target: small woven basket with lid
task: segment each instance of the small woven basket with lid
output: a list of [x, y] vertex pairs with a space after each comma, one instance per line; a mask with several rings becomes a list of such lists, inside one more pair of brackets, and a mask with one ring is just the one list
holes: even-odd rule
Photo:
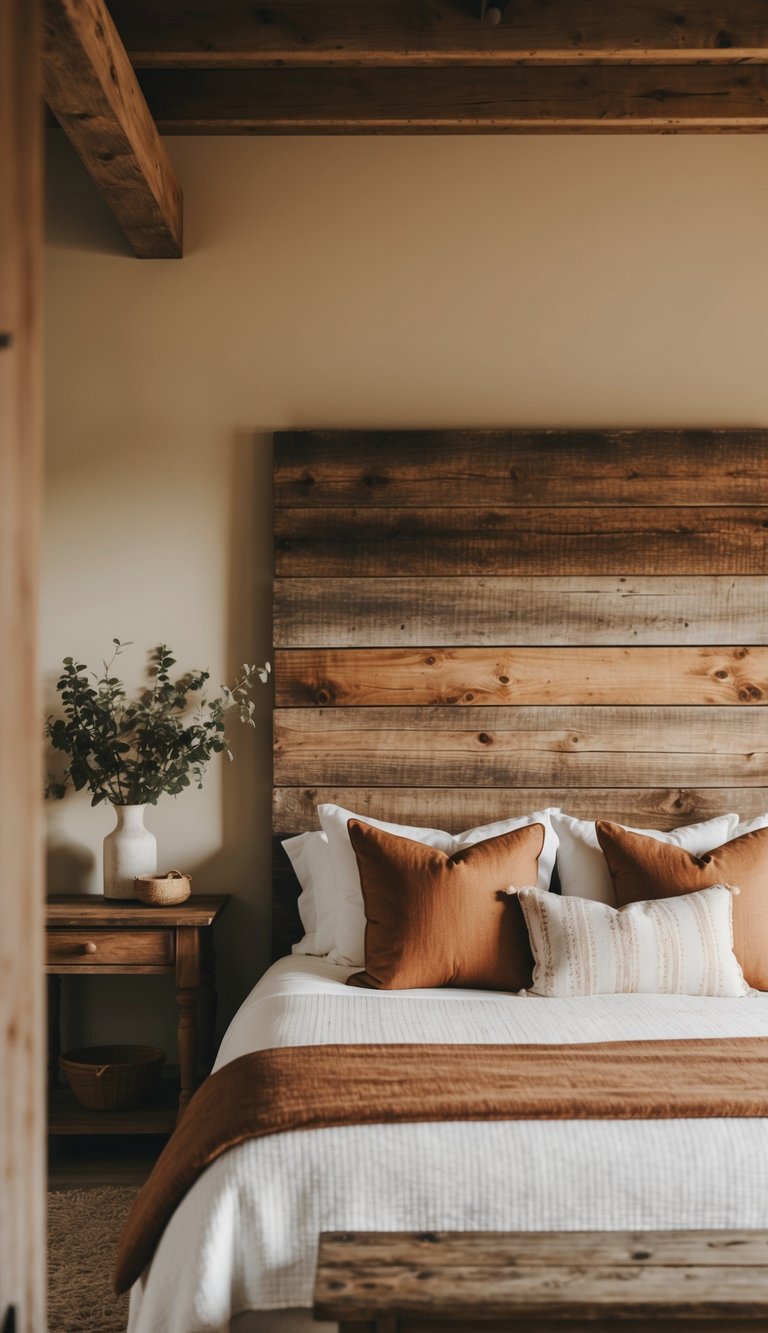
[[85, 1108], [102, 1111], [126, 1109], [139, 1106], [149, 1099], [158, 1084], [161, 1069], [166, 1059], [165, 1052], [159, 1048], [143, 1045], [113, 1045], [80, 1049], [59, 1056], [59, 1065], [67, 1080], [77, 1101]]
[[170, 906], [184, 902], [191, 895], [191, 876], [174, 868], [162, 876], [145, 874], [137, 877], [134, 881], [134, 893], [139, 900], [147, 905]]

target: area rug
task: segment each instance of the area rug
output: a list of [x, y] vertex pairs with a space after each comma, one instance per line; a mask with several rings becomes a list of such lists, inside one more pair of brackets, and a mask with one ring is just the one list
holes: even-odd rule
[[128, 1296], [116, 1297], [111, 1288], [111, 1276], [118, 1237], [128, 1211], [138, 1192], [137, 1186], [99, 1186], [101, 1187], [52, 1190], [48, 1192], [48, 1333], [124, 1333], [128, 1315]]

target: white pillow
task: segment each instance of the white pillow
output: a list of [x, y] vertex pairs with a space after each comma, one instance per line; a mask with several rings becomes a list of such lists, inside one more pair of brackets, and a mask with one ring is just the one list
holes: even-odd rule
[[732, 949], [732, 894], [739, 890], [723, 885], [718, 885], [671, 898], [633, 903], [618, 909], [588, 899], [547, 894], [532, 886], [518, 890], [535, 960], [531, 993], [552, 998], [627, 993], [682, 994], [701, 996], [743, 996], [751, 993]]
[[355, 818], [386, 832], [438, 848], [450, 856], [459, 848], [535, 823], [541, 823], [545, 830], [544, 844], [539, 860], [538, 883], [543, 890], [548, 890], [553, 871], [557, 847], [557, 839], [552, 826], [550, 809], [474, 828], [455, 836], [440, 830], [397, 825], [355, 813], [333, 804], [320, 804], [318, 813], [322, 827], [327, 836], [335, 877], [335, 909], [334, 944], [330, 954], [331, 961], [364, 968], [365, 913], [357, 863], [348, 834], [348, 819]]
[[[593, 821], [579, 820], [558, 811], [552, 813], [552, 823], [558, 840], [557, 863], [561, 891], [564, 896], [585, 898], [615, 906], [616, 900], [611, 878], [605, 858], [599, 845]], [[707, 852], [734, 837], [739, 819], [738, 815], [731, 813], [703, 822], [667, 831], [633, 828], [630, 831], [666, 842], [697, 854]]]
[[309, 831], [284, 840], [282, 845], [291, 862], [302, 891], [298, 901], [299, 912], [305, 932], [304, 939], [293, 945], [292, 952], [296, 954], [325, 956], [333, 946], [334, 904], [335, 899], [333, 869], [326, 833], [319, 831]]
[[746, 835], [746, 834], [768, 827], [768, 813], [764, 813], [748, 821], [740, 822], [729, 840]]

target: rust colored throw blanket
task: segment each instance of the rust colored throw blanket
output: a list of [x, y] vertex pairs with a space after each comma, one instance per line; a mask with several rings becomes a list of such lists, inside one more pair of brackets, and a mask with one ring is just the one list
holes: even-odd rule
[[539, 1119], [654, 1119], [720, 1117], [764, 1117], [768, 1112], [768, 1037], [553, 1045], [338, 1044], [271, 1049], [239, 1057], [211, 1076], [199, 1089], [135, 1203], [121, 1237], [113, 1283], [117, 1292], [128, 1290], [147, 1265], [171, 1215], [203, 1170], [225, 1151], [247, 1140], [281, 1132], [373, 1123]]

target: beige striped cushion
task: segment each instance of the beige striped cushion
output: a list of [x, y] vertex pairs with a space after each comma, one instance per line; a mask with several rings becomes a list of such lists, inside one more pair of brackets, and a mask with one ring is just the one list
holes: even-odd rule
[[739, 892], [726, 885], [717, 885], [679, 897], [633, 903], [619, 909], [587, 899], [560, 896], [527, 886], [517, 891], [528, 929], [535, 963], [531, 993], [544, 996], [568, 997], [601, 994], [630, 993], [688, 994], [702, 996], [740, 996], [750, 993], [732, 949], [732, 892]]

